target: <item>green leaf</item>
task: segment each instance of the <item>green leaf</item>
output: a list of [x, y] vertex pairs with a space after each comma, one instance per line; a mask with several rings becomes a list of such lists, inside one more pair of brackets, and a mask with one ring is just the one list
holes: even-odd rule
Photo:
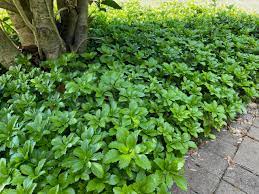
[[121, 9], [123, 8], [119, 5], [113, 0], [103, 0], [102, 3], [103, 4], [111, 7], [115, 9]]
[[109, 178], [108, 184], [113, 185], [115, 185], [120, 182], [120, 178], [119, 177], [115, 175], [111, 175]]
[[91, 170], [93, 174], [99, 178], [102, 178], [104, 175], [104, 171], [102, 165], [98, 163], [93, 162], [92, 164], [91, 162]]
[[97, 179], [93, 179], [89, 181], [87, 185], [87, 190], [88, 192], [92, 191], [96, 191], [100, 193], [105, 188], [105, 184], [101, 182]]
[[6, 189], [1, 193], [4, 194], [17, 194], [17, 191], [14, 189]]
[[126, 143], [127, 147], [131, 149], [135, 147], [137, 142], [137, 136], [133, 133], [131, 134], [127, 137]]
[[192, 148], [197, 148], [197, 146], [193, 141], [189, 141], [188, 144], [189, 147]]
[[96, 52], [92, 52], [88, 53], [82, 53], [81, 55], [84, 59], [89, 60], [93, 59], [97, 54]]
[[38, 165], [35, 169], [35, 174], [38, 175], [39, 175], [39, 174], [43, 167], [46, 161], [46, 159], [43, 159], [39, 161]]
[[4, 176], [2, 175], [8, 175], [8, 170], [6, 160], [5, 158], [1, 158], [0, 161], [0, 175]]
[[79, 86], [74, 82], [70, 82], [66, 84], [66, 92], [69, 93], [75, 93], [79, 91]]
[[37, 185], [36, 183], [33, 183], [33, 180], [29, 178], [26, 178], [23, 183], [23, 189], [30, 194], [32, 194], [35, 189]]
[[182, 169], [184, 167], [185, 161], [183, 158], [175, 158], [177, 159], [173, 159], [172, 162], [170, 158], [170, 160], [167, 159], [167, 162], [170, 162], [171, 166], [173, 170], [174, 171], [178, 171]]
[[20, 169], [23, 174], [33, 177], [35, 176], [34, 173], [34, 171], [32, 167], [28, 165], [21, 165]]
[[165, 183], [164, 183], [161, 185], [160, 186], [158, 189], [158, 190], [157, 194], [168, 194], [168, 189]]
[[126, 143], [127, 138], [129, 134], [129, 133], [128, 129], [124, 128], [119, 128], [117, 131], [116, 137], [118, 141], [122, 143]]
[[55, 185], [57, 186], [51, 188], [48, 192], [47, 194], [58, 194], [59, 190], [59, 185]]
[[213, 140], [217, 139], [215, 138], [217, 137], [213, 134], [209, 134], [209, 138]]
[[173, 179], [178, 187], [185, 191], [187, 191], [187, 180], [182, 176], [174, 176]]
[[109, 148], [113, 148], [117, 149], [122, 153], [127, 154], [129, 150], [129, 148], [123, 143], [121, 143], [117, 141], [114, 141], [109, 144]]
[[152, 169], [151, 168], [151, 163], [147, 157], [146, 155], [142, 154], [141, 155], [137, 155], [135, 160], [137, 165], [142, 168], [148, 170]]
[[14, 169], [12, 183], [14, 185], [22, 185], [23, 181], [25, 180], [25, 176], [22, 176], [20, 171], [17, 169], [15, 171]]
[[113, 193], [116, 194], [136, 194], [138, 193], [134, 191], [132, 187], [124, 185], [122, 188], [118, 187], [113, 188]]
[[119, 158], [120, 158], [119, 163], [119, 168], [122, 169], [128, 167], [130, 163], [132, 158], [131, 155], [127, 154], [122, 154], [124, 155], [120, 155]]
[[85, 162], [77, 158], [73, 157], [69, 157], [67, 158], [63, 161], [61, 165], [64, 167], [71, 168], [72, 172], [76, 172], [84, 168], [85, 163], [83, 163]]
[[164, 160], [160, 158], [156, 158], [154, 161], [159, 167], [160, 169], [164, 170], [165, 166], [165, 161]]
[[119, 159], [119, 152], [117, 150], [113, 149], [111, 150], [109, 150], [105, 155], [103, 160], [105, 164], [106, 163], [107, 164], [117, 162]]
[[63, 194], [76, 194], [75, 190], [74, 189], [70, 187], [71, 188], [68, 188], [62, 191]]

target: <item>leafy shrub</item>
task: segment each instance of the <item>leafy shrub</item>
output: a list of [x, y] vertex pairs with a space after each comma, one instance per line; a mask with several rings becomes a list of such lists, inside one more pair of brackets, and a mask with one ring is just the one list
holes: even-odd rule
[[256, 78], [258, 67], [258, 57], [255, 52], [259, 42], [256, 38], [258, 18], [233, 9], [224, 10], [202, 7], [193, 4], [185, 5], [171, 3], [159, 9], [147, 10], [136, 5], [127, 6], [124, 10], [98, 14], [94, 20], [89, 50], [80, 56], [71, 53], [63, 56], [59, 60], [46, 62], [39, 67], [30, 67], [29, 57], [20, 57], [17, 61], [18, 66], [12, 68], [0, 77], [0, 191], [5, 194], [18, 193], [63, 193], [114, 193], [119, 194], [168, 193], [173, 183], [186, 190], [186, 182], [183, 176], [184, 156], [189, 149], [196, 147], [195, 142], [198, 137], [207, 136], [213, 137], [211, 129], [220, 130], [226, 123], [228, 118], [232, 119], [245, 108], [246, 103], [254, 97], [258, 97], [258, 82]]

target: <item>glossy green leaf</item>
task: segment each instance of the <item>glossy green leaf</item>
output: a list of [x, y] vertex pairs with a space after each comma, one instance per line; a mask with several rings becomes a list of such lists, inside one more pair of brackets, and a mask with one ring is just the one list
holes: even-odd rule
[[98, 177], [98, 178], [102, 178], [104, 175], [104, 171], [102, 165], [98, 163], [93, 162], [92, 164], [91, 162], [91, 169], [94, 175]]

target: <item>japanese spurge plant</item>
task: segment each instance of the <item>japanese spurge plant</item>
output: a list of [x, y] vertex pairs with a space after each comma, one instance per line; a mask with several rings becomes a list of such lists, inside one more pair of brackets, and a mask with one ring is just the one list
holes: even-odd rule
[[194, 4], [184, 5], [172, 3], [156, 9], [146, 10], [135, 4], [125, 6], [124, 10], [98, 13], [93, 21], [89, 36], [102, 38], [89, 40], [89, 50], [81, 55], [67, 54], [55, 61], [42, 62], [41, 67], [30, 66], [28, 58], [24, 56], [17, 59], [18, 65], [0, 76], [0, 192], [4, 194], [28, 194], [32, 193], [47, 194], [100, 193], [133, 194], [170, 193], [170, 189], [174, 183], [182, 189], [186, 189], [187, 181], [183, 178], [184, 157], [188, 150], [196, 147], [195, 143], [199, 137], [213, 137], [212, 133], [214, 129], [220, 130], [228, 121], [244, 110], [244, 106], [254, 97], [258, 97], [258, 81], [256, 77], [258, 63], [256, 31], [258, 27], [258, 17], [242, 13], [234, 9], [222, 9], [201, 7]]

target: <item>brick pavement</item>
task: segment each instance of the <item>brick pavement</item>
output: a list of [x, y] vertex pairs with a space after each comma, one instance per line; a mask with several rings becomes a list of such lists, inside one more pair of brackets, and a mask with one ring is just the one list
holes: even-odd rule
[[187, 192], [181, 191], [177, 188], [173, 186], [172, 193], [177, 194], [252, 194], [259, 194], [259, 106], [252, 102], [248, 107], [247, 114], [242, 115], [234, 122], [217, 134], [217, 140], [207, 142], [201, 146], [198, 150], [189, 154], [186, 159], [186, 163], [185, 167], [186, 171], [186, 177], [189, 183]]

